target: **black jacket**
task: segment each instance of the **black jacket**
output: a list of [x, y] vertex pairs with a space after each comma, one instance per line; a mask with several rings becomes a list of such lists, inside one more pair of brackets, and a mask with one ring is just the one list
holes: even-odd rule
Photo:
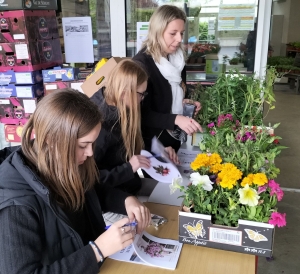
[[138, 174], [133, 172], [132, 168], [129, 162], [126, 161], [124, 144], [121, 132], [121, 127], [119, 121], [119, 116], [116, 107], [112, 106], [106, 104], [103, 94], [103, 90], [102, 88], [91, 97], [92, 101], [97, 104], [104, 117], [100, 133], [96, 141], [94, 155], [96, 163], [100, 172], [100, 179], [101, 183], [109, 184], [122, 190], [135, 195], [141, 187], [141, 180]]
[[[163, 76], [160, 72], [155, 63], [151, 55], [146, 54], [143, 48], [137, 55], [133, 57], [133, 61], [134, 60], [141, 64], [143, 68], [147, 71], [149, 77], [148, 82], [147, 90], [148, 94], [142, 102], [141, 104], [142, 122], [142, 131], [144, 143], [147, 150], [151, 147], [151, 141], [154, 136], [159, 136], [162, 130], [165, 129], [174, 130], [176, 114], [171, 114], [172, 104], [172, 92], [171, 87], [168, 81]], [[181, 74], [184, 84], [186, 79], [185, 72], [185, 68]]]
[[[21, 148], [9, 156], [0, 166], [0, 257], [0, 273], [37, 273], [70, 273], [75, 274], [88, 273], [95, 274], [99, 272], [99, 267], [93, 250], [89, 244], [85, 245], [66, 214], [54, 201], [51, 194], [36, 174], [27, 164]], [[94, 229], [88, 233], [94, 236], [91, 240], [95, 240], [104, 230], [105, 224], [102, 215], [102, 209], [125, 214], [124, 201], [128, 195], [120, 191], [98, 183], [95, 188], [86, 193], [86, 200], [85, 204], [87, 217], [90, 221], [90, 226]]]

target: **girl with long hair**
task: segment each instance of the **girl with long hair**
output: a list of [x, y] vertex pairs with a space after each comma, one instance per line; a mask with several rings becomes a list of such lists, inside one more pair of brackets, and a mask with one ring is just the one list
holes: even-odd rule
[[[131, 60], [123, 60], [112, 71], [107, 81], [105, 88], [101, 89], [92, 96], [91, 100], [97, 104], [104, 117], [101, 131], [96, 141], [95, 156], [96, 163], [100, 171], [100, 181], [106, 183], [130, 193], [135, 194], [140, 190], [142, 182], [137, 172], [140, 167], [149, 168], [151, 163], [147, 157], [140, 155], [141, 150], [144, 146], [141, 132], [140, 117], [140, 105], [143, 104], [143, 100], [147, 97], [147, 81], [148, 77], [145, 71], [138, 64]], [[169, 147], [165, 149], [168, 153], [171, 160], [178, 164], [178, 159], [173, 149]]]
[[[99, 176], [93, 155], [94, 143], [98, 136], [101, 128], [102, 116], [97, 107], [86, 95], [71, 89], [54, 91], [39, 102], [35, 111], [23, 129], [22, 146], [7, 157], [0, 166], [0, 238], [0, 273], [98, 273], [104, 258], [124, 248], [133, 242], [135, 232], [130, 227], [124, 225], [135, 220], [138, 222], [137, 233], [141, 232], [150, 222], [150, 211], [133, 196], [98, 182]], [[115, 212], [128, 215], [128, 217], [115, 222], [107, 231], [102, 215], [102, 210]], [[30, 140], [34, 131], [35, 139]]]

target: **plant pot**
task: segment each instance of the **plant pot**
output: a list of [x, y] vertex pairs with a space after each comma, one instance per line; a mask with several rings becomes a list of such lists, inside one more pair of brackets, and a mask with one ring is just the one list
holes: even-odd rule
[[191, 58], [188, 58], [188, 63], [193, 64], [197, 61], [197, 58], [193, 57], [189, 57]]
[[273, 225], [257, 222], [242, 220], [238, 220], [238, 227], [232, 227], [217, 225], [211, 223], [211, 215], [186, 212], [179, 210], [179, 242], [193, 245], [213, 248], [260, 256], [267, 257], [271, 257], [273, 248], [274, 236], [275, 229]]

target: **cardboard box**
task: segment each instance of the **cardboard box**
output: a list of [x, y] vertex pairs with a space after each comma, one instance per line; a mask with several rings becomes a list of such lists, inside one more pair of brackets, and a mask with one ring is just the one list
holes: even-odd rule
[[[21, 141], [22, 133], [23, 129], [23, 125], [10, 125], [8, 124], [4, 126], [5, 140], [8, 142], [13, 142], [20, 143]], [[32, 139], [36, 138], [35, 137], [34, 133], [32, 133], [31, 138]]]
[[9, 70], [5, 72], [0, 72], [0, 86], [12, 84], [32, 84], [43, 83], [42, 72], [41, 70], [29, 72], [15, 72], [11, 70]]
[[44, 87], [42, 83], [38, 84], [30, 85], [21, 85], [17, 86], [12, 84], [5, 86], [0, 86], [0, 98], [18, 97], [25, 98], [39, 98], [43, 96], [44, 94]]
[[44, 83], [44, 94], [45, 96], [58, 89], [71, 88], [78, 90], [83, 93], [83, 90], [81, 89], [82, 83], [83, 85], [84, 80], [74, 80], [72, 81], [65, 82], [61, 81], [58, 81], [50, 83]]
[[274, 234], [275, 230], [273, 225], [265, 223], [256, 222], [241, 220], [238, 221], [238, 227], [231, 227], [212, 224], [210, 215], [199, 214], [195, 213], [190, 213], [179, 211], [179, 242], [193, 245], [213, 248], [237, 252], [266, 257], [271, 257], [273, 248]]
[[8, 70], [13, 70], [16, 72], [25, 72], [39, 70], [60, 65], [62, 64], [62, 56], [60, 44], [59, 39], [55, 39], [51, 40], [41, 40], [25, 42], [15, 43], [6, 43], [0, 44], [0, 71], [4, 72]]
[[25, 42], [35, 40], [43, 40], [54, 39], [59, 38], [58, 28], [57, 24], [56, 15], [54, 10], [19, 10], [15, 11], [5, 11], [0, 13], [0, 43], [6, 43]]
[[28, 120], [34, 111], [36, 107], [37, 103], [37, 99], [36, 98], [32, 99], [28, 99], [11, 97], [4, 99], [0, 99], [0, 122], [6, 124], [15, 124], [17, 125], [22, 124], [24, 125]]
[[1, 0], [0, 3], [0, 10], [20, 10], [24, 9], [35, 10], [55, 10], [58, 8], [57, 4], [57, 0], [43, 0], [39, 1], [35, 0]]
[[112, 57], [98, 70], [96, 71], [83, 83], [81, 87], [84, 93], [89, 97], [90, 97], [95, 93], [102, 87], [104, 86], [109, 75], [113, 68], [121, 61], [129, 58]]
[[47, 70], [43, 70], [42, 72], [43, 76], [43, 81], [44, 83], [49, 82], [54, 82], [58, 80], [65, 81], [81, 80], [85, 80], [86, 78], [90, 73], [90, 71], [82, 71], [78, 68], [67, 68], [55, 67], [55, 68]]

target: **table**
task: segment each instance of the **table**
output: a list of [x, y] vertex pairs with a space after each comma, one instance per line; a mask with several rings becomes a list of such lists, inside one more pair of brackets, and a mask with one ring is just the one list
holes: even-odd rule
[[[121, 262], [107, 258], [102, 266], [100, 274], [113, 274], [117, 273], [126, 274], [154, 274], [174, 273], [187, 274], [237, 274], [256, 274], [256, 257], [252, 255], [214, 249], [184, 244], [180, 256], [177, 266], [175, 270], [170, 270], [131, 263]], [[179, 207], [152, 203], [145, 203], [152, 213], [168, 218], [168, 223], [164, 224], [157, 228], [152, 226], [147, 228], [147, 232], [157, 237], [164, 238], [168, 238], [178, 240], [178, 211]]]

